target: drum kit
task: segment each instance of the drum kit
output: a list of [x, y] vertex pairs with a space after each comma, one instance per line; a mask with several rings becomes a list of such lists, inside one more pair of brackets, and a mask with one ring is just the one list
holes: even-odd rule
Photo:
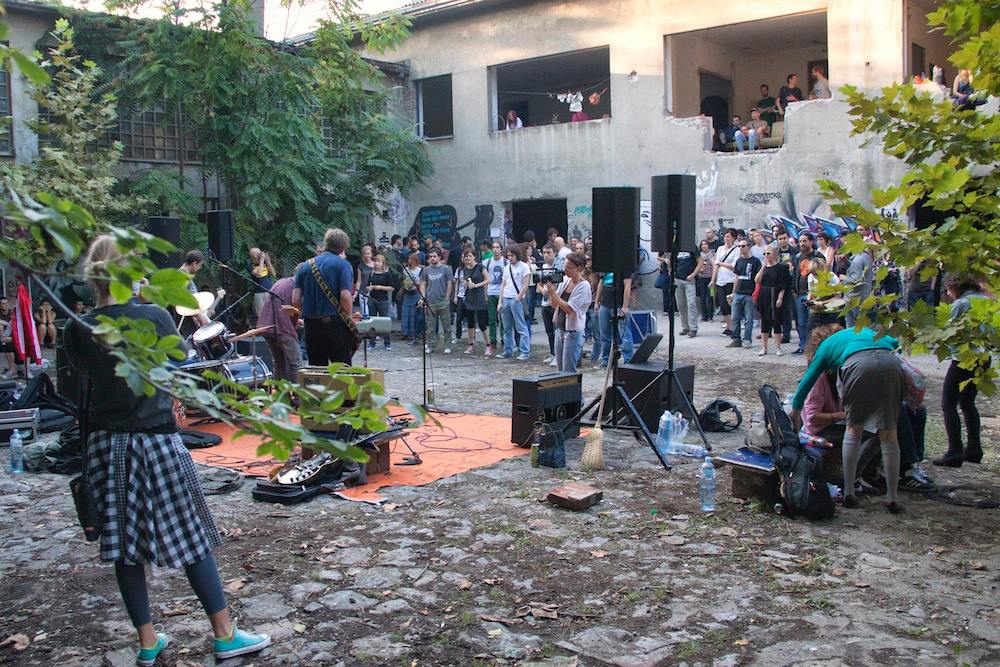
[[[213, 392], [225, 390], [225, 385], [203, 375], [207, 371], [214, 371], [227, 380], [251, 388], [260, 388], [264, 382], [272, 377], [272, 373], [263, 359], [255, 355], [239, 355], [235, 343], [241, 340], [254, 337], [273, 329], [273, 325], [251, 329], [241, 334], [233, 334], [222, 321], [212, 321], [196, 329], [187, 339], [190, 348], [187, 359], [178, 364], [180, 370], [202, 377], [202, 387]], [[198, 309], [177, 308], [177, 312], [184, 317], [192, 317], [208, 313], [215, 298], [211, 293], [200, 293], [195, 295], [200, 304]], [[207, 298], [200, 298], [204, 294]]]

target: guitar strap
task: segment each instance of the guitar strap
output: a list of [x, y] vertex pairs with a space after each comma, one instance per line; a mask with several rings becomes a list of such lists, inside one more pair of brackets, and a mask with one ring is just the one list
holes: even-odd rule
[[356, 325], [350, 314], [346, 313], [341, 304], [339, 299], [335, 297], [330, 288], [322, 276], [314, 257], [308, 260], [312, 274], [320, 288], [332, 305], [334, 305], [341, 319], [347, 326], [352, 335], [352, 354], [358, 350], [361, 338]]

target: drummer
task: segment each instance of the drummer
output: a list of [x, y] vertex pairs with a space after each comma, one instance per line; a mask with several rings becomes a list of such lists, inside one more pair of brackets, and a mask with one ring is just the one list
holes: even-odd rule
[[[189, 275], [187, 289], [192, 295], [197, 294], [198, 290], [194, 279], [196, 274], [200, 271], [204, 264], [204, 254], [200, 251], [196, 249], [187, 252], [185, 256], [183, 264], [179, 267], [179, 270]], [[178, 316], [183, 326], [180, 327], [180, 333], [185, 337], [189, 335], [198, 328], [210, 322], [207, 312], [200, 312], [195, 315], [183, 317]]]

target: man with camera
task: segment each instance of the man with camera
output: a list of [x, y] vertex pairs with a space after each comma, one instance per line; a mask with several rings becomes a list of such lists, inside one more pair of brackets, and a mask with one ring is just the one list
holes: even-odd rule
[[554, 309], [551, 305], [547, 290], [540, 286], [549, 283], [559, 284], [563, 275], [554, 268], [556, 252], [553, 243], [547, 243], [542, 250], [542, 256], [543, 262], [541, 267], [539, 281], [540, 285], [539, 290], [542, 295], [542, 318], [549, 344], [549, 354], [542, 362], [553, 366], [557, 366], [555, 355], [555, 332], [553, 320]]

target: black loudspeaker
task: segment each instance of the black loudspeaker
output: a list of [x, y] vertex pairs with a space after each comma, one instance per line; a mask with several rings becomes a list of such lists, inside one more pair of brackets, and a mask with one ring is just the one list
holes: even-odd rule
[[[619, 366], [618, 376], [627, 395], [634, 400], [634, 404], [641, 418], [651, 432], [656, 433], [662, 413], [669, 408], [673, 412], [680, 412], [689, 419], [696, 419], [697, 415], [690, 414], [675, 384], [671, 386], [672, 381], [667, 373], [635, 399], [637, 394], [649, 385], [666, 367], [666, 361], [657, 361], [638, 364], [623, 364]], [[693, 364], [675, 364], [675, 371], [685, 394], [693, 406], [693, 399], [695, 368]]]
[[206, 212], [203, 216], [207, 226], [209, 249], [213, 256], [221, 262], [227, 262], [233, 259], [235, 254], [234, 239], [234, 222], [232, 210], [216, 210]]
[[632, 187], [593, 188], [592, 205], [593, 270], [600, 272], [613, 272], [625, 278], [634, 271], [637, 265], [639, 243], [638, 238], [638, 229], [640, 210], [640, 189]]
[[656, 252], [688, 251], [695, 246], [695, 219], [696, 215], [695, 176], [683, 174], [652, 176], [651, 251]]
[[58, 327], [57, 332], [56, 361], [56, 389], [58, 394], [68, 399], [76, 406], [80, 405], [79, 388], [80, 378], [76, 370], [69, 362], [63, 343], [63, 335], [64, 327]]
[[148, 217], [147, 222], [147, 227], [150, 234], [170, 242], [176, 248], [173, 252], [165, 254], [157, 252], [150, 252], [150, 258], [158, 268], [176, 268], [181, 264], [182, 258], [180, 248], [180, 219], [171, 217]]
[[[512, 414], [512, 429], [511, 442], [523, 446], [529, 445], [536, 420], [548, 424], [559, 430], [567, 421], [578, 414], [582, 406], [582, 374], [578, 373], [556, 373], [513, 379]], [[575, 425], [566, 431], [566, 438], [573, 438], [579, 436], [579, 426]]]
[[274, 369], [273, 358], [271, 351], [265, 340], [262, 336], [257, 336], [241, 340], [236, 342], [236, 350], [239, 355], [246, 356], [257, 356], [262, 360], [273, 373]]

